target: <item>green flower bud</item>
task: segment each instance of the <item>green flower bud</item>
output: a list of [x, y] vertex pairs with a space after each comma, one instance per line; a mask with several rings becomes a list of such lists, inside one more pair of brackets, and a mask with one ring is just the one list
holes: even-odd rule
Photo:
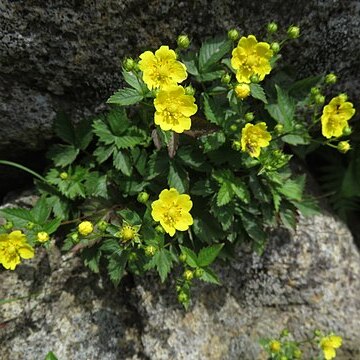
[[227, 34], [229, 39], [233, 41], [236, 41], [239, 37], [239, 32], [235, 29], [231, 29], [227, 32], [229, 33]]
[[241, 142], [239, 141], [233, 141], [232, 146], [233, 149], [237, 151], [241, 150]]
[[253, 112], [249, 112], [245, 114], [244, 117], [244, 118], [246, 122], [250, 122], [254, 120], [254, 114]]
[[349, 136], [352, 132], [352, 128], [350, 126], [346, 126], [343, 131], [343, 135], [345, 136]]
[[272, 46], [270, 46], [274, 53], [278, 53], [280, 50], [280, 44], [278, 42], [274, 42], [270, 45]]
[[75, 244], [79, 242], [79, 237], [78, 233], [73, 233], [71, 236], [72, 242]]
[[137, 201], [140, 203], [144, 204], [148, 201], [149, 197], [149, 194], [146, 192], [140, 192], [137, 197]]
[[294, 129], [297, 130], [303, 130], [303, 128], [304, 128], [302, 124], [295, 124]]
[[277, 23], [273, 22], [271, 22], [267, 24], [267, 29], [268, 33], [272, 34], [276, 32], [278, 30], [278, 26]]
[[201, 268], [197, 268], [194, 272], [195, 279], [196, 278], [201, 278], [204, 274], [205, 271]]
[[250, 81], [253, 83], [259, 83], [260, 81], [259, 76], [257, 74], [253, 74], [252, 76], [251, 74]]
[[238, 126], [236, 124], [232, 124], [230, 127], [230, 129], [233, 133], [234, 132], [238, 130]]
[[97, 227], [99, 230], [104, 232], [104, 230], [105, 232], [109, 224], [106, 221], [102, 220], [97, 223]]
[[68, 178], [68, 173], [64, 172], [61, 172], [63, 173], [59, 173], [61, 174], [59, 175], [62, 180], [67, 180]]
[[186, 35], [179, 35], [177, 39], [177, 43], [178, 47], [182, 49], [186, 49], [188, 48], [190, 44], [190, 40], [188, 36]]
[[176, 291], [179, 292], [183, 289], [182, 288], [180, 285], [176, 285]]
[[125, 60], [123, 62], [123, 66], [125, 70], [125, 71], [129, 72], [135, 69], [135, 68], [137, 64], [135, 60], [131, 58], [125, 58]]
[[196, 91], [195, 90], [192, 85], [188, 85], [190, 86], [185, 87], [185, 94], [187, 95], [194, 96]]
[[188, 295], [185, 292], [181, 291], [178, 295], [178, 301], [183, 304], [183, 303], [187, 303], [189, 299]]
[[339, 142], [337, 146], [337, 150], [342, 153], [347, 153], [351, 148], [351, 147], [348, 141], [342, 141], [340, 142]]
[[157, 250], [155, 246], [151, 245], [147, 246], [145, 248], [145, 255], [150, 257], [155, 255], [156, 251]]
[[348, 97], [346, 93], [342, 93], [340, 94], [339, 95], [340, 99], [345, 102], [348, 100]]
[[318, 105], [323, 105], [325, 101], [325, 97], [323, 95], [319, 94], [318, 93], [315, 97], [315, 103]]
[[160, 234], [164, 234], [165, 232], [165, 231], [161, 225], [157, 225], [155, 228], [155, 231]]
[[194, 275], [193, 271], [192, 271], [188, 269], [189, 270], [185, 270], [183, 274], [184, 279], [187, 281], [189, 281], [193, 279]]
[[179, 261], [185, 263], [186, 262], [186, 258], [187, 258], [186, 254], [183, 253], [179, 255]]
[[287, 31], [288, 37], [291, 39], [295, 39], [299, 37], [300, 35], [300, 28], [296, 26], [290, 26]]
[[334, 73], [330, 73], [326, 75], [325, 79], [325, 83], [328, 84], [335, 84], [337, 81], [337, 77]]
[[302, 355], [302, 353], [300, 349], [295, 349], [293, 353], [295, 359], [300, 359]]
[[287, 360], [289, 359], [285, 356], [282, 356], [281, 355], [280, 360]]
[[319, 94], [320, 94], [320, 89], [317, 87], [312, 87], [310, 91], [311, 95], [315, 96]]
[[28, 230], [32, 230], [35, 226], [36, 225], [32, 222], [28, 222], [26, 225], [26, 227]]
[[288, 329], [284, 329], [284, 331], [283, 329], [280, 335], [280, 337], [286, 337], [290, 334], [289, 333]]
[[319, 329], [315, 329], [314, 331], [314, 335], [317, 337], [323, 336], [322, 335], [322, 334], [320, 330]]
[[4, 229], [6, 230], [10, 230], [12, 229], [14, 225], [12, 221], [7, 221], [3, 226]]
[[226, 73], [222, 76], [221, 81], [221, 82], [225, 84], [229, 84], [231, 81], [231, 75], [228, 73]]
[[281, 134], [284, 132], [284, 126], [281, 124], [277, 124], [274, 128], [275, 133], [280, 135]]
[[138, 258], [137, 254], [135, 252], [131, 252], [129, 255], [129, 258], [128, 258], [130, 262], [133, 262], [137, 260]]

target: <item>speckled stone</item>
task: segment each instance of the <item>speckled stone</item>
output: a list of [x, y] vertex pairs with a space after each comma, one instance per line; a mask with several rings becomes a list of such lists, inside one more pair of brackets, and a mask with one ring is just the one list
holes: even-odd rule
[[136, 56], [146, 49], [154, 49], [164, 43], [174, 47], [177, 34], [185, 32], [192, 38], [194, 46], [198, 46], [201, 39], [220, 33], [225, 33], [229, 28], [236, 27], [244, 34], [252, 32], [261, 36], [268, 21], [276, 20], [283, 32], [289, 24], [300, 24], [303, 36], [283, 52], [286, 61], [294, 65], [302, 76], [331, 71], [338, 72], [340, 79], [335, 91], [348, 91], [355, 101], [360, 92], [359, 63], [360, 42], [358, 31], [360, 24], [360, 1], [325, 0], [293, 1], [273, 0], [215, 1], [209, 0], [189, 1], [129, 0], [125, 1], [115, 0], [59, 0], [47, 2], [36, 0], [21, 1], [0, 1], [0, 150], [11, 149], [12, 153], [18, 149], [38, 149], [44, 147], [44, 141], [52, 136], [51, 125], [56, 113], [63, 110], [69, 113], [74, 119], [94, 114], [114, 90], [121, 86], [120, 68], [121, 60], [126, 56]]

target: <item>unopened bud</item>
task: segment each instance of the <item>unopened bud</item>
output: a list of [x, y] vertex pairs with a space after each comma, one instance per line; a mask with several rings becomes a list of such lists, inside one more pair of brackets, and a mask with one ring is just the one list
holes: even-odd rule
[[337, 77], [334, 73], [330, 73], [326, 75], [325, 79], [325, 83], [328, 84], [335, 84], [337, 81]]
[[59, 173], [61, 174], [59, 175], [62, 180], [64, 180], [68, 179], [68, 173], [64, 172], [61, 172], [63, 173]]
[[187, 281], [189, 281], [193, 279], [194, 275], [193, 271], [189, 270], [185, 270], [183, 274], [184, 279]]
[[137, 201], [140, 203], [144, 204], [148, 201], [149, 197], [149, 194], [146, 192], [140, 192], [137, 197]]
[[47, 242], [49, 239], [50, 238], [48, 233], [43, 231], [42, 232], [38, 232], [37, 235], [37, 240], [42, 243]]
[[271, 22], [267, 24], [267, 29], [268, 33], [272, 34], [276, 32], [278, 30], [278, 26], [277, 23], [273, 22]]
[[26, 227], [28, 230], [32, 230], [35, 226], [36, 225], [32, 222], [28, 222], [26, 225]]
[[315, 329], [314, 331], [314, 335], [318, 337], [320, 337], [322, 334], [320, 330], [319, 329]]
[[5, 230], [10, 230], [12, 229], [14, 225], [12, 221], [7, 221], [3, 226]]
[[160, 225], [158, 225], [155, 227], [155, 231], [160, 234], [164, 234], [165, 232], [164, 228]]
[[281, 124], [277, 124], [274, 128], [275, 133], [278, 134], [282, 134], [284, 131], [284, 126]]
[[283, 329], [280, 335], [280, 337], [286, 337], [290, 334], [289, 333], [288, 329], [284, 329], [284, 331]]
[[97, 228], [101, 231], [106, 231], [107, 228], [109, 224], [106, 221], [102, 220], [97, 223]]
[[196, 91], [195, 90], [193, 86], [191, 85], [187, 85], [189, 86], [185, 87], [185, 94], [187, 95], [194, 96]]
[[221, 82], [225, 84], [229, 84], [231, 81], [231, 75], [228, 73], [227, 73], [223, 75], [221, 79]]
[[243, 99], [244, 99], [250, 95], [251, 89], [250, 91], [250, 86], [247, 84], [238, 84], [235, 88], [235, 93], [238, 98]]
[[201, 278], [204, 274], [205, 271], [201, 268], [197, 268], [194, 272], [194, 276], [197, 278]]
[[348, 99], [348, 97], [346, 93], [342, 93], [338, 95], [340, 96], [339, 97], [341, 100], [342, 101], [346, 102]]
[[184, 263], [185, 261], [186, 263], [186, 258], [187, 258], [186, 254], [183, 253], [179, 255], [179, 260]]
[[350, 126], [346, 126], [343, 130], [343, 135], [345, 136], [349, 136], [352, 132], [352, 128]]
[[145, 251], [145, 255], [151, 257], [149, 256], [154, 256], [156, 252], [156, 247], [151, 245], [147, 246], [146, 245]]
[[188, 36], [186, 35], [179, 35], [177, 39], [177, 43], [178, 47], [182, 49], [186, 49], [188, 48], [190, 44], [190, 40]]
[[337, 146], [337, 150], [342, 153], [347, 153], [350, 149], [351, 147], [348, 141], [342, 141], [340, 142], [339, 142]]
[[233, 41], [236, 41], [239, 37], [239, 32], [235, 29], [230, 29], [228, 32], [228, 38]]
[[236, 132], [238, 130], [238, 126], [236, 124], [232, 124], [230, 127], [230, 129], [232, 132]]
[[300, 359], [302, 355], [302, 353], [300, 349], [295, 349], [293, 353], [295, 359]]
[[73, 233], [71, 236], [71, 238], [73, 242], [74, 244], [75, 242], [75, 244], [79, 242], [79, 237], [78, 233]]
[[254, 120], [254, 114], [253, 112], [249, 112], [245, 114], [244, 117], [244, 118], [246, 122], [250, 122]]
[[181, 291], [178, 295], [178, 301], [183, 304], [184, 303], [188, 302], [189, 298], [187, 294], [185, 292]]
[[325, 101], [325, 96], [321, 95], [322, 94], [317, 94], [315, 97], [315, 103], [318, 105], [323, 105]]
[[320, 94], [320, 89], [317, 87], [312, 87], [310, 91], [311, 93], [311, 95], [315, 96], [319, 94]]
[[129, 72], [133, 70], [136, 66], [136, 61], [134, 59], [130, 58], [126, 58], [123, 62], [123, 66], [126, 71]]
[[233, 149], [237, 151], [239, 151], [241, 148], [241, 142], [239, 141], [233, 141], [232, 146]]
[[300, 35], [300, 28], [296, 26], [290, 26], [287, 31], [287, 33], [290, 39], [295, 39], [299, 37]]
[[252, 76], [251, 74], [250, 81], [253, 83], [259, 83], [260, 81], [259, 76], [257, 74], [253, 74]]
[[273, 42], [270, 47], [271, 47], [271, 51], [272, 49], [274, 53], [278, 53], [280, 50], [280, 44], [277, 42]]

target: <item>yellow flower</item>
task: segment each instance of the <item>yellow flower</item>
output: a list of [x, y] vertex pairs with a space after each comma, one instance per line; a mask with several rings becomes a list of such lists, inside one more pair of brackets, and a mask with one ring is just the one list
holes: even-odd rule
[[41, 231], [43, 232], [38, 232], [37, 235], [37, 240], [42, 243], [47, 242], [49, 239], [49, 234], [47, 232]]
[[272, 58], [273, 54], [269, 44], [265, 42], [258, 42], [254, 35], [250, 35], [247, 37], [242, 37], [239, 42], [237, 47], [232, 52], [231, 64], [234, 69], [237, 70], [236, 77], [239, 83], [250, 83], [250, 77], [253, 75], [257, 75], [260, 81], [263, 80], [266, 75], [270, 73], [271, 69], [270, 60]]
[[340, 336], [332, 335], [328, 335], [330, 336], [323, 337], [320, 341], [320, 346], [324, 354], [324, 357], [326, 360], [330, 360], [336, 357], [336, 353], [335, 349], [339, 348], [342, 344], [342, 339]]
[[339, 137], [343, 135], [343, 131], [348, 125], [348, 120], [350, 120], [355, 113], [355, 110], [352, 103], [346, 101], [346, 97], [340, 95], [332, 99], [329, 104], [324, 107], [323, 112], [321, 117], [322, 131], [323, 136], [327, 138], [335, 137]]
[[140, 55], [139, 67], [143, 74], [143, 80], [150, 90], [158, 88], [163, 88], [173, 84], [181, 83], [183, 81], [187, 78], [186, 68], [184, 64], [176, 60], [176, 53], [167, 46], [161, 46], [155, 53], [155, 54], [150, 51], [146, 51]]
[[18, 230], [12, 232], [9, 234], [0, 234], [0, 263], [7, 269], [14, 270], [19, 263], [21, 262], [21, 258], [26, 259], [31, 259], [34, 255], [34, 249], [27, 243], [25, 234]]
[[86, 236], [93, 232], [94, 228], [92, 223], [88, 221], [83, 221], [85, 222], [81, 222], [78, 226], [78, 231], [81, 235]]
[[244, 84], [238, 84], [235, 88], [235, 90], [236, 96], [240, 98], [241, 99], [243, 99], [249, 96], [250, 94], [250, 86], [248, 84], [242, 83]]
[[192, 207], [192, 202], [189, 195], [185, 194], [179, 194], [177, 190], [173, 188], [169, 190], [165, 189], [160, 194], [158, 199], [152, 203], [152, 216], [154, 220], [159, 222], [164, 229], [170, 236], [174, 236], [176, 230], [185, 231], [193, 224], [193, 218], [189, 212]]
[[276, 340], [272, 340], [269, 345], [270, 350], [272, 353], [276, 353], [280, 351], [281, 349], [281, 344], [280, 342]]
[[186, 130], [189, 130], [191, 126], [191, 121], [190, 116], [194, 115], [197, 111], [197, 106], [195, 103], [195, 98], [190, 95], [186, 95], [183, 86], [172, 85], [164, 89], [159, 91], [154, 101], [154, 105], [156, 110], [154, 120], [156, 125], [159, 125], [163, 131], [172, 130], [178, 133], [181, 133]]
[[338, 143], [337, 148], [339, 152], [343, 153], [347, 153], [351, 148], [350, 143], [349, 145], [349, 141], [342, 141]]
[[125, 222], [124, 223], [121, 229], [118, 234], [118, 235], [121, 239], [124, 242], [133, 241], [138, 242], [139, 238], [138, 232], [139, 228], [139, 226], [135, 227], [136, 226], [132, 226]]
[[255, 125], [247, 123], [242, 130], [241, 141], [241, 147], [242, 151], [248, 152], [251, 157], [259, 157], [260, 153], [262, 147], [267, 147], [271, 139], [272, 138], [270, 134], [267, 130], [267, 126], [265, 122], [262, 122]]

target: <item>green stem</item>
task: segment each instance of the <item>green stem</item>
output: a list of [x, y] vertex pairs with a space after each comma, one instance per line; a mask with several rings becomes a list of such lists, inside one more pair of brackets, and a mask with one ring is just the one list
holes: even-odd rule
[[30, 174], [42, 181], [48, 184], [48, 181], [43, 177], [37, 173], [30, 169], [20, 164], [13, 162], [4, 160], [0, 160], [0, 165], [6, 165], [14, 167], [29, 173]]
[[0, 299], [0, 305], [1, 305], [5, 304], [22, 300], [27, 299], [29, 298], [38, 296], [41, 293], [33, 293], [35, 294], [30, 294], [26, 296], [23, 296], [10, 299]]

